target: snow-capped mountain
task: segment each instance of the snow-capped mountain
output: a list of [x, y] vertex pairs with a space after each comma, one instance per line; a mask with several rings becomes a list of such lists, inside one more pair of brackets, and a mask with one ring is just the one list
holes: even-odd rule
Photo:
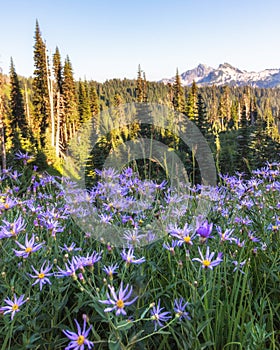
[[[219, 65], [217, 69], [201, 64], [199, 64], [196, 68], [187, 71], [181, 74], [181, 79], [182, 85], [187, 86], [191, 85], [194, 80], [199, 86], [212, 85], [233, 85], [240, 86], [249, 85], [254, 87], [269, 88], [276, 87], [280, 87], [280, 69], [268, 69], [258, 72], [248, 72], [245, 70], [241, 70], [233, 66], [228, 63], [224, 63]], [[174, 77], [170, 79], [162, 79], [161, 82], [168, 83], [174, 83]]]

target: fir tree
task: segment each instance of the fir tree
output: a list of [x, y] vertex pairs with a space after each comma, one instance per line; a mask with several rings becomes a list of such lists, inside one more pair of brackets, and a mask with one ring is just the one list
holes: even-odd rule
[[222, 90], [222, 94], [219, 103], [218, 114], [220, 121], [221, 130], [223, 131], [226, 130], [228, 125], [231, 118], [231, 108], [230, 93], [229, 86], [224, 86]]
[[12, 58], [11, 57], [10, 74], [10, 83], [11, 87], [10, 94], [10, 124], [12, 136], [15, 144], [14, 145], [15, 147], [20, 149], [21, 147], [20, 143], [20, 139], [23, 138], [27, 139], [29, 137], [28, 126], [26, 119], [25, 113], [24, 102], [19, 81], [18, 76], [16, 72]]
[[34, 56], [34, 62], [35, 68], [34, 72], [33, 89], [34, 122], [33, 127], [33, 131], [36, 136], [38, 141], [39, 147], [45, 146], [46, 130], [50, 122], [50, 101], [48, 85], [48, 60], [46, 52], [46, 46], [41, 36], [41, 34], [38, 21], [36, 21], [35, 35]]
[[58, 48], [57, 46], [54, 54], [53, 57], [53, 68], [54, 76], [56, 84], [56, 90], [60, 92], [60, 94], [62, 94], [63, 78], [63, 69], [61, 61], [61, 56]]
[[55, 82], [54, 91], [55, 91], [54, 102], [56, 113], [56, 120], [55, 143], [56, 155], [57, 159], [60, 155], [61, 149], [61, 140], [63, 139], [63, 135], [61, 129], [64, 117], [63, 112], [64, 114], [64, 110], [63, 87], [63, 70], [62, 66], [60, 52], [57, 46], [55, 52], [53, 56], [53, 70]]
[[234, 99], [236, 100], [233, 100], [231, 106], [231, 110], [230, 115], [231, 115], [230, 119], [230, 123], [229, 123], [228, 127], [237, 130], [238, 128], [240, 116], [240, 105], [238, 99]]
[[240, 127], [238, 135], [237, 143], [236, 164], [237, 168], [236, 171], [245, 172], [243, 173], [248, 174], [250, 170], [249, 159], [250, 161], [250, 131], [248, 123], [247, 114], [247, 110], [246, 106], [245, 101], [243, 101], [243, 105], [240, 123]]
[[90, 88], [90, 106], [92, 115], [94, 116], [98, 115], [100, 111], [99, 102], [97, 91], [95, 86], [93, 84]]
[[78, 90], [78, 107], [79, 119], [80, 123], [83, 123], [89, 121], [91, 118], [91, 111], [89, 97], [88, 91], [87, 82], [83, 82], [80, 80], [79, 79]]
[[214, 84], [214, 86], [212, 86], [209, 94], [211, 103], [210, 102], [209, 109], [209, 121], [211, 125], [212, 132], [215, 134], [220, 132], [220, 126], [218, 118], [218, 101], [217, 92], [217, 88]]
[[195, 122], [198, 122], [198, 108], [197, 104], [198, 98], [197, 93], [198, 95], [197, 86], [194, 80], [193, 82], [187, 98], [186, 107], [186, 113], [189, 119]]
[[143, 86], [142, 84], [143, 88], [143, 102], [146, 103], [148, 102], [147, 89], [147, 82], [145, 72], [143, 72]]
[[184, 88], [182, 87], [181, 80], [181, 79], [177, 68], [176, 72], [175, 81], [173, 85], [173, 105], [175, 110], [181, 113], [185, 113], [186, 111], [185, 97], [184, 92]]
[[254, 125], [254, 128], [251, 137], [251, 147], [253, 155], [252, 163], [255, 169], [256, 168], [263, 166], [265, 160], [264, 160], [266, 141], [265, 129], [265, 125], [263, 120], [260, 115], [261, 114], [257, 114]]
[[198, 93], [197, 98], [197, 112], [198, 116], [197, 119], [197, 125], [204, 136], [207, 134], [210, 127], [207, 117], [206, 106], [201, 93]]
[[138, 69], [138, 71], [136, 85], [136, 95], [137, 101], [138, 103], [142, 103], [144, 100], [143, 82], [141, 67], [139, 64]]
[[77, 120], [78, 113], [77, 108], [76, 94], [75, 81], [74, 81], [72, 65], [68, 56], [67, 56], [65, 60], [63, 71], [63, 75], [64, 77], [62, 86], [63, 92], [64, 106], [64, 110], [63, 133], [64, 137], [63, 138], [64, 144], [67, 144], [72, 137], [75, 133], [78, 127]]
[[3, 82], [3, 77], [2, 70], [0, 67], [0, 133], [1, 153], [1, 165], [3, 170], [5, 170], [7, 165], [6, 154], [6, 145], [5, 140], [6, 142], [5, 135], [5, 127], [4, 123], [5, 115], [5, 108], [3, 94], [3, 87], [4, 83]]

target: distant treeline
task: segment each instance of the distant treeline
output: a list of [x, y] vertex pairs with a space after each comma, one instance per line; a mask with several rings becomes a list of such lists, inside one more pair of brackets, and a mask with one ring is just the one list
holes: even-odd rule
[[[248, 173], [255, 168], [263, 166], [267, 162], [280, 161], [279, 131], [280, 119], [280, 88], [263, 89], [246, 86], [242, 87], [218, 86], [198, 87], [194, 81], [191, 87], [182, 87], [178, 70], [173, 84], [166, 84], [148, 81], [140, 66], [134, 80], [124, 79], [112, 79], [102, 83], [84, 80], [75, 81], [71, 62], [68, 55], [63, 62], [58, 47], [52, 57], [49, 57], [45, 42], [42, 38], [38, 22], [36, 22], [34, 53], [34, 71], [33, 78], [18, 77], [12, 58], [9, 76], [0, 75], [0, 124], [2, 169], [12, 164], [16, 151], [30, 152], [35, 155], [36, 161], [43, 170], [49, 165], [59, 170], [70, 141], [84, 124], [91, 120], [98, 135], [100, 116], [105, 116], [102, 112], [111, 107], [119, 108], [125, 104], [137, 102], [141, 104], [154, 103], [166, 105], [171, 109], [179, 112], [198, 126], [211, 148], [218, 172], [231, 174], [237, 171]], [[123, 130], [115, 130], [99, 140], [97, 148], [91, 154], [92, 168], [90, 172], [94, 175], [94, 168], [100, 168], [111, 149], [128, 140], [135, 140], [140, 136], [153, 137], [176, 151], [190, 172], [194, 172], [192, 159], [194, 155], [192, 150], [187, 150], [175, 136], [168, 134], [166, 130], [158, 130], [154, 133], [140, 122]]]

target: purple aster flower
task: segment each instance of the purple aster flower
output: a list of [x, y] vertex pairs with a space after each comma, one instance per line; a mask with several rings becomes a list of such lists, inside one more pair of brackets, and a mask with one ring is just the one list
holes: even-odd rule
[[17, 205], [17, 201], [13, 199], [12, 199], [9, 197], [7, 197], [5, 202], [4, 203], [0, 202], [0, 210], [7, 210], [12, 208]]
[[73, 251], [79, 251], [83, 249], [79, 248], [75, 248], [76, 244], [77, 243], [72, 242], [70, 246], [67, 246], [65, 243], [63, 247], [58, 247], [63, 251], [65, 251], [69, 253]]
[[23, 175], [16, 170], [14, 171], [12, 172], [14, 173], [10, 173], [9, 176], [11, 179], [16, 180], [21, 176]]
[[59, 272], [54, 274], [56, 275], [55, 276], [59, 278], [72, 276], [75, 280], [76, 276], [76, 267], [74, 263], [68, 261], [68, 265], [67, 263], [65, 263], [65, 267], [66, 269], [64, 270], [59, 267], [58, 268]]
[[15, 243], [23, 250], [17, 250], [13, 249], [14, 253], [19, 257], [28, 258], [30, 254], [41, 249], [45, 242], [39, 243], [40, 244], [35, 244], [35, 237], [33, 233], [32, 236], [30, 240], [28, 240], [28, 236], [26, 233], [25, 244], [26, 245], [23, 245], [17, 241]]
[[[267, 228], [269, 230], [276, 231], [280, 229], [280, 218], [277, 218], [274, 224], [270, 223]], [[280, 202], [279, 204], [279, 210], [280, 208]]]
[[144, 257], [142, 257], [139, 259], [135, 259], [134, 253], [134, 249], [130, 247], [127, 253], [126, 252], [124, 248], [122, 252], [121, 251], [121, 256], [123, 260], [125, 260], [127, 264], [140, 264], [146, 261]]
[[109, 276], [110, 280], [114, 279], [113, 278], [113, 274], [114, 274], [118, 273], [115, 271], [119, 268], [118, 264], [113, 264], [115, 265], [111, 265], [107, 267], [105, 265], [102, 270]]
[[56, 219], [52, 218], [50, 218], [44, 222], [45, 227], [51, 232], [52, 237], [56, 237], [56, 233], [61, 232], [63, 232], [64, 228], [65, 227], [60, 226], [60, 224]]
[[129, 168], [125, 168], [122, 172], [122, 175], [127, 178], [128, 178], [132, 177], [133, 173], [133, 170], [132, 169], [128, 167]]
[[95, 169], [96, 174], [107, 181], [110, 180], [115, 179], [119, 177], [119, 175], [118, 171], [112, 168], [107, 168], [109, 169], [103, 169], [101, 170]]
[[170, 252], [173, 256], [175, 253], [175, 247], [178, 246], [178, 241], [176, 240], [172, 240], [171, 245], [168, 243], [163, 243], [163, 248], [168, 249], [166, 250], [170, 251]]
[[46, 260], [41, 267], [40, 272], [36, 270], [32, 265], [31, 267], [33, 271], [34, 271], [36, 275], [28, 274], [30, 277], [35, 278], [36, 278], [36, 280], [32, 285], [32, 286], [38, 283], [40, 284], [40, 292], [42, 289], [43, 285], [47, 283], [50, 284], [52, 284], [51, 283], [48, 277], [53, 275], [53, 273], [49, 273], [49, 272], [52, 268], [53, 265], [49, 265], [49, 261], [48, 263], [46, 267], [45, 268]]
[[20, 310], [20, 306], [24, 304], [27, 300], [28, 299], [24, 300], [24, 294], [22, 295], [18, 298], [17, 299], [16, 294], [14, 294], [14, 300], [13, 302], [10, 298], [4, 299], [5, 303], [9, 305], [0, 308], [0, 312], [3, 312], [4, 314], [11, 313], [11, 320], [13, 320], [15, 313], [19, 312]]
[[217, 231], [220, 237], [221, 242], [229, 241], [231, 242], [235, 240], [235, 239], [231, 237], [231, 236], [234, 231], [234, 229], [227, 229], [223, 232], [221, 227], [219, 226], [217, 226]]
[[142, 240], [145, 236], [144, 234], [140, 234], [137, 228], [136, 229], [130, 230], [126, 230], [124, 235], [123, 236], [123, 237], [127, 242], [130, 247], [141, 243], [141, 238]]
[[189, 313], [185, 310], [188, 304], [188, 302], [186, 302], [182, 297], [179, 299], [175, 299], [174, 302], [174, 310], [176, 314], [176, 318], [177, 316], [179, 320], [183, 320], [181, 319], [185, 318], [189, 320], [192, 319], [189, 317]]
[[236, 243], [239, 248], [242, 248], [245, 244], [245, 240], [242, 241], [238, 238], [234, 239], [233, 239], [235, 243]]
[[135, 302], [138, 297], [138, 296], [129, 301], [128, 300], [131, 296], [133, 290], [131, 285], [129, 290], [129, 286], [128, 284], [124, 290], [123, 287], [123, 282], [121, 282], [119, 290], [118, 295], [117, 295], [113, 286], [108, 286], [110, 290], [111, 295], [111, 297], [109, 293], [107, 293], [107, 300], [100, 300], [98, 301], [104, 304], [111, 305], [113, 306], [108, 308], [104, 309], [104, 312], [110, 312], [114, 310], [116, 310], [116, 314], [117, 316], [121, 314], [126, 316], [126, 312], [124, 309], [125, 307], [130, 305]]
[[[211, 235], [213, 227], [213, 223], [210, 223], [210, 225], [206, 219], [201, 225], [199, 222], [197, 222], [197, 227], [196, 232], [201, 238], [201, 242], [205, 242], [208, 238], [214, 238]], [[200, 226], [198, 225], [200, 224]]]
[[29, 152], [23, 153], [21, 151], [17, 151], [19, 152], [15, 153], [15, 159], [20, 160], [22, 159], [25, 166], [26, 165], [28, 160], [33, 158], [31, 157], [33, 156], [29, 156], [28, 153]]
[[196, 236], [196, 233], [191, 234], [192, 228], [186, 223], [183, 228], [184, 229], [181, 229], [176, 226], [171, 226], [168, 230], [171, 236], [177, 238], [178, 240], [178, 245], [180, 246], [184, 244], [193, 245], [192, 239]]
[[247, 226], [251, 224], [252, 223], [252, 219], [251, 221], [248, 217], [242, 218], [244, 217], [236, 217], [234, 221], [234, 222], [239, 223], [245, 226]]
[[234, 267], [233, 272], [238, 271], [242, 273], [242, 274], [246, 274], [245, 273], [242, 269], [241, 271], [241, 267], [245, 265], [246, 261], [246, 260], [243, 261], [239, 263], [238, 261], [233, 261], [231, 262], [235, 265], [235, 269]]
[[95, 250], [90, 256], [88, 253], [86, 257], [78, 257], [80, 256], [73, 257], [73, 261], [75, 261], [76, 267], [82, 270], [84, 266], [85, 267], [88, 266], [93, 267], [95, 263], [102, 259], [102, 251], [99, 253], [98, 254]]
[[112, 216], [112, 215], [103, 214], [99, 214], [100, 221], [103, 223], [110, 224], [111, 224]]
[[26, 226], [26, 224], [25, 222], [20, 215], [13, 223], [11, 223], [5, 220], [3, 220], [3, 223], [6, 225], [1, 227], [0, 235], [0, 239], [5, 238], [12, 237], [16, 237], [21, 231], [25, 230]]
[[168, 205], [176, 203], [179, 203], [183, 201], [183, 197], [175, 193], [174, 193], [169, 192], [165, 194], [165, 200]]
[[76, 350], [81, 349], [79, 350], [84, 350], [86, 345], [90, 350], [94, 346], [94, 342], [87, 340], [90, 331], [92, 327], [92, 324], [87, 330], [86, 327], [86, 319], [84, 316], [83, 328], [82, 330], [80, 326], [76, 319], [74, 320], [76, 324], [77, 328], [77, 333], [69, 331], [70, 330], [63, 330], [63, 332], [71, 341], [67, 347], [64, 349], [67, 350], [73, 349]]
[[215, 253], [214, 252], [210, 253], [209, 250], [209, 246], [207, 246], [205, 258], [203, 255], [200, 249], [201, 248], [198, 248], [201, 259], [197, 258], [192, 259], [192, 261], [198, 261], [202, 264], [202, 268], [206, 268], [213, 269], [213, 267], [219, 265], [222, 261], [222, 253], [219, 252], [217, 256], [217, 259], [212, 261], [213, 258]]
[[158, 326], [163, 327], [163, 323], [161, 322], [167, 322], [171, 317], [171, 316], [170, 312], [162, 312], [163, 309], [164, 311], [164, 307], [160, 307], [160, 301], [159, 299], [157, 306], [153, 306], [151, 312], [151, 319], [154, 323], [155, 329], [156, 332]]
[[248, 238], [253, 242], [260, 242], [260, 239], [254, 236], [252, 232], [249, 232], [248, 234]]

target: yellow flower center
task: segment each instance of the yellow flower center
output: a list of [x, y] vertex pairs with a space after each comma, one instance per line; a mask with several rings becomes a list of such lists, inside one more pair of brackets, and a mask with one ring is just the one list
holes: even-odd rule
[[206, 267], [210, 266], [211, 262], [210, 261], [206, 259], [207, 260], [203, 260], [202, 264]]
[[32, 252], [32, 248], [31, 247], [27, 247], [25, 250], [26, 253], [28, 253]]
[[189, 243], [191, 241], [191, 237], [189, 236], [185, 236], [184, 239], [185, 243]]
[[117, 301], [116, 304], [119, 309], [120, 309], [124, 308], [124, 304], [123, 299], [122, 301], [121, 299]]
[[13, 304], [12, 309], [12, 311], [15, 311], [19, 309], [19, 308], [18, 304]]
[[159, 320], [159, 315], [158, 314], [154, 314], [151, 318], [153, 320]]
[[10, 231], [10, 232], [14, 237], [16, 234], [16, 233], [14, 229], [13, 230], [13, 225]]
[[38, 276], [39, 279], [43, 279], [45, 276], [45, 274], [43, 273], [39, 273]]
[[9, 209], [9, 204], [8, 203], [4, 203], [6, 204], [4, 205], [5, 209]]
[[82, 335], [80, 335], [77, 340], [77, 344], [79, 345], [83, 345], [85, 340], [85, 337]]

